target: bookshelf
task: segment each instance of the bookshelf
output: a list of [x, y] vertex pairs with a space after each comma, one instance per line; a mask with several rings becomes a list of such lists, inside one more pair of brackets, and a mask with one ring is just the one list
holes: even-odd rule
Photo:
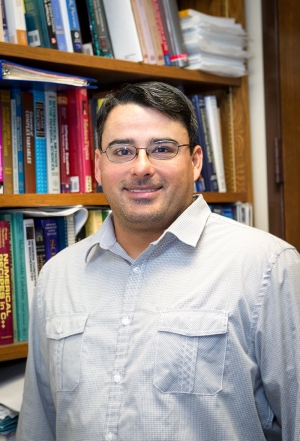
[[[216, 93], [219, 99], [221, 112], [225, 170], [228, 193], [204, 193], [205, 200], [209, 203], [231, 203], [239, 201], [252, 202], [251, 166], [247, 78], [231, 78], [212, 75], [204, 72], [187, 70], [179, 68], [144, 64], [73, 53], [61, 52], [57, 50], [20, 46], [9, 43], [0, 43], [0, 57], [19, 63], [50, 70], [76, 74], [91, 77], [97, 79], [98, 89], [89, 93], [95, 93], [105, 91], [123, 82], [133, 82], [153, 80], [163, 81], [176, 86], [183, 86], [186, 94], [199, 93]], [[0, 208], [42, 207], [82, 205], [108, 205], [103, 194], [84, 194], [38, 195], [34, 194], [14, 195], [0, 195]], [[179, 9], [193, 8], [205, 13], [216, 15], [231, 16], [244, 25], [244, 5], [242, 0], [178, 0]], [[27, 357], [27, 343], [15, 343], [15, 344], [0, 346], [0, 362]]]

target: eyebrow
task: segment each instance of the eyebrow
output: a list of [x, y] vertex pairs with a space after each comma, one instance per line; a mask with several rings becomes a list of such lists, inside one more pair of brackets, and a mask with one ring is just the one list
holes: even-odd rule
[[[128, 138], [120, 139], [116, 138], [118, 139], [115, 139], [108, 144], [107, 148], [111, 146], [112, 145], [118, 144], [121, 145], [134, 145], [135, 143], [133, 139], [132, 138]], [[154, 143], [166, 141], [169, 141], [177, 143], [179, 142], [174, 139], [169, 137], [164, 137], [162, 138], [153, 138], [151, 139], [149, 144]]]

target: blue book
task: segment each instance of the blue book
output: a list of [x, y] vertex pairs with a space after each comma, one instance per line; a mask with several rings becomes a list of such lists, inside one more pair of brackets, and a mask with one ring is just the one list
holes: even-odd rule
[[68, 233], [67, 218], [64, 216], [57, 216], [56, 218], [58, 227], [59, 247], [60, 251], [62, 250], [68, 246]]
[[25, 10], [26, 29], [27, 31], [28, 43], [30, 46], [34, 46], [47, 48], [51, 48], [48, 30], [46, 16], [44, 11], [43, 0], [24, 0]]
[[18, 194], [24, 194], [25, 190], [24, 181], [24, 156], [23, 145], [22, 122], [22, 97], [20, 88], [11, 88], [11, 98], [15, 103], [15, 123], [14, 121], [15, 127], [15, 138], [17, 149], [17, 162], [18, 184]]
[[80, 26], [78, 16], [77, 8], [75, 0], [63, 0], [66, 2], [69, 25], [72, 43], [74, 52], [82, 53], [82, 40]]
[[56, 34], [57, 45], [59, 50], [62, 51], [67, 51], [67, 45], [65, 31], [64, 29], [62, 16], [60, 2], [59, 0], [51, 0], [52, 10], [55, 28]]
[[45, 102], [44, 91], [40, 90], [32, 90], [33, 95], [34, 119], [34, 134], [35, 156], [36, 185], [36, 193], [42, 194], [48, 192], [47, 173], [47, 162], [46, 145], [45, 122]]
[[36, 229], [43, 228], [44, 234], [45, 252], [46, 258], [46, 262], [52, 257], [57, 254], [60, 250], [59, 244], [58, 227], [57, 221], [55, 217], [51, 218], [36, 218], [34, 221]]

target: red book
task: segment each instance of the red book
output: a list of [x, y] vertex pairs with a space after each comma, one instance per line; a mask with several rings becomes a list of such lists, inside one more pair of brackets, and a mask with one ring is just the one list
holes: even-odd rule
[[68, 96], [69, 138], [70, 160], [70, 177], [71, 193], [87, 193], [92, 192], [91, 157], [90, 152], [88, 98], [87, 89], [83, 88], [76, 88], [67, 92]]
[[22, 94], [22, 113], [23, 135], [24, 157], [24, 171], [25, 189], [25, 193], [36, 193], [36, 183], [35, 160], [34, 135], [34, 118], [33, 95], [31, 92], [23, 91]]
[[68, 97], [66, 93], [60, 92], [57, 95], [58, 122], [59, 141], [60, 157], [60, 171], [61, 193], [70, 193], [70, 177], [69, 138], [69, 131], [68, 108]]
[[10, 242], [9, 240], [10, 234], [9, 230], [10, 226], [8, 221], [0, 221], [0, 345], [10, 344], [14, 342], [13, 335], [13, 328], [12, 305], [12, 282], [11, 265], [10, 261], [11, 257], [10, 252]]

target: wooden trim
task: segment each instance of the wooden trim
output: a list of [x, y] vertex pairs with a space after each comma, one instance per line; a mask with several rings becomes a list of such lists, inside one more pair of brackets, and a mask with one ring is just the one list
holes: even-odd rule
[[28, 346], [27, 342], [23, 342], [21, 343], [17, 343], [6, 345], [0, 346], [0, 362], [5, 361], [23, 358], [27, 357], [28, 350]]

